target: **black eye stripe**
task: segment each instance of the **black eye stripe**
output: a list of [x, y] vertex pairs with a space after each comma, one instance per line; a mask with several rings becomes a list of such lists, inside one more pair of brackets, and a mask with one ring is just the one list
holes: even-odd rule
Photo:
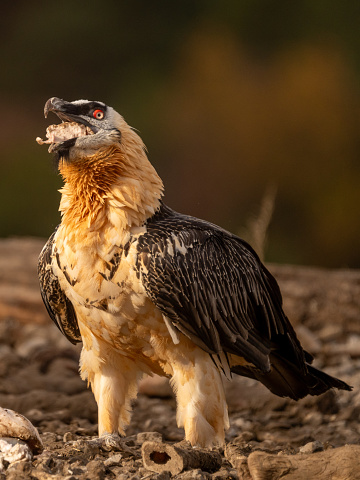
[[105, 115], [107, 107], [103, 104], [96, 102], [91, 101], [91, 102], [75, 105], [77, 104], [71, 104], [71, 103], [66, 106], [66, 112], [73, 115], [77, 115], [92, 116], [94, 111], [97, 109], [101, 110], [104, 114]]

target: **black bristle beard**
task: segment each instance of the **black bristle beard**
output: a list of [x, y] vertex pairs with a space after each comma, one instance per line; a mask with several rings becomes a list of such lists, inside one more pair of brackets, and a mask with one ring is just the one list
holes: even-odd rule
[[55, 167], [57, 171], [58, 170], [60, 161], [68, 162], [69, 161], [70, 153], [70, 149], [74, 146], [77, 139], [73, 138], [62, 142], [58, 145], [56, 145], [52, 150], [53, 155], [54, 154], [53, 161], [54, 169]]

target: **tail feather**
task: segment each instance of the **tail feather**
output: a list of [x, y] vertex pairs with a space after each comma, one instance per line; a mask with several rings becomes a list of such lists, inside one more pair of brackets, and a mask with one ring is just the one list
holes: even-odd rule
[[309, 375], [316, 379], [318, 383], [310, 390], [310, 395], [318, 395], [325, 392], [331, 388], [338, 388], [336, 389], [351, 391], [353, 387], [349, 385], [343, 381], [335, 377], [333, 377], [318, 369], [308, 364]]
[[295, 400], [299, 400], [307, 395], [319, 395], [332, 388], [349, 391], [353, 389], [344, 382], [323, 372], [308, 364], [302, 369], [275, 353], [270, 353], [270, 359], [271, 367], [270, 371], [266, 373], [243, 366], [236, 366], [231, 369], [234, 373], [256, 379], [262, 383], [273, 393], [281, 397], [289, 397]]

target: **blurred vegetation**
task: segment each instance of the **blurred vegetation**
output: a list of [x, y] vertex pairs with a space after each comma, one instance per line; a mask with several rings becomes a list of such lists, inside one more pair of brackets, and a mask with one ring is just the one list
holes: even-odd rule
[[253, 225], [269, 187], [277, 191], [272, 220], [267, 232], [266, 261], [311, 264], [332, 267], [360, 267], [359, 237], [360, 233], [359, 197], [360, 171], [359, 113], [360, 41], [360, 2], [344, 0], [304, 0], [297, 2], [261, 0], [184, 0], [177, 2], [166, 0], [122, 0], [42, 2], [33, 0], [13, 0], [2, 5], [0, 98], [2, 108], [0, 135], [0, 236], [21, 235], [48, 236], [59, 221], [58, 207], [61, 182], [46, 150], [35, 143], [35, 136], [43, 136], [49, 122], [42, 117], [43, 105], [50, 96], [57, 96], [69, 100], [84, 98], [104, 101], [118, 110], [140, 133], [148, 147], [150, 159], [165, 182], [167, 203], [179, 211], [208, 219], [236, 233], [252, 237], [247, 225]]

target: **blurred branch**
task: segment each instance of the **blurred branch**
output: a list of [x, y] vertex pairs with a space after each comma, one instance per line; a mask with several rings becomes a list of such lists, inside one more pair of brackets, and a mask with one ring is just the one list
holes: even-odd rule
[[277, 191], [277, 187], [273, 184], [269, 184], [265, 191], [261, 201], [260, 208], [257, 216], [249, 219], [242, 235], [247, 242], [250, 243], [257, 253], [262, 261], [264, 261], [265, 251], [267, 239], [267, 234], [269, 226], [270, 225], [274, 210]]

